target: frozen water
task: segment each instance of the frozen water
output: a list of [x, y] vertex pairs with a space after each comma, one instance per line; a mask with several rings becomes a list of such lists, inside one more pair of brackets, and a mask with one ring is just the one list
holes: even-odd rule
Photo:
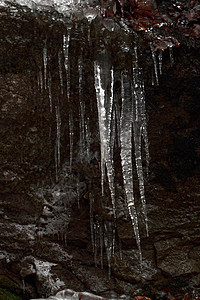
[[69, 130], [70, 146], [70, 159], [69, 163], [70, 167], [70, 172], [72, 171], [72, 167], [73, 155], [73, 139], [74, 133], [73, 114], [71, 110], [70, 109], [69, 116]]
[[156, 81], [157, 86], [159, 84], [158, 75], [157, 61], [155, 51], [154, 53], [154, 48], [152, 42], [150, 42], [150, 46], [153, 62], [154, 66], [154, 70]]
[[131, 96], [131, 87], [129, 75], [127, 71], [122, 72], [121, 86], [122, 84], [122, 109], [120, 123], [120, 130], [121, 152], [121, 159], [123, 178], [126, 195], [127, 204], [129, 212], [132, 222], [136, 239], [136, 240], [140, 255], [140, 259], [142, 259], [141, 249], [140, 242], [140, 237], [138, 225], [138, 219], [136, 210], [135, 203], [133, 188], [133, 175], [132, 152], [132, 135], [133, 113], [133, 108]]
[[161, 76], [162, 73], [162, 56], [163, 52], [164, 51], [160, 50], [158, 55], [159, 63], [159, 72]]
[[45, 45], [43, 51], [43, 56], [44, 70], [44, 80], [45, 90], [47, 87], [47, 49], [46, 42], [45, 40]]
[[60, 107], [58, 106], [55, 107], [56, 113], [56, 138], [55, 153], [55, 157], [56, 173], [56, 178], [58, 181], [58, 171], [60, 167], [61, 154], [60, 151], [61, 147], [60, 149], [61, 130], [61, 122], [60, 111]]
[[[97, 100], [98, 115], [99, 125], [100, 141], [101, 147], [101, 175], [102, 195], [104, 192], [105, 170], [107, 168], [107, 174], [109, 186], [110, 189], [114, 215], [115, 217], [115, 198], [114, 175], [114, 169], [113, 162], [112, 151], [114, 144], [114, 140], [112, 137], [113, 130], [112, 125], [112, 121], [114, 114], [114, 98], [113, 93], [114, 77], [113, 68], [109, 68], [109, 65], [105, 67], [105, 64], [102, 68], [99, 63], [95, 62], [94, 66], [95, 76], [95, 85]], [[105, 52], [105, 61], [103, 57], [103, 63], [106, 64], [108, 59]]]
[[70, 69], [69, 52], [70, 35], [71, 28], [69, 26], [68, 29], [68, 35], [63, 35], [63, 48], [64, 60], [64, 64], [66, 72], [67, 78], [67, 92], [68, 98], [69, 100], [70, 92]]
[[93, 8], [93, 1], [91, 0], [0, 0], [0, 6], [6, 6], [10, 4], [16, 4], [16, 3], [22, 6], [27, 7], [33, 11], [38, 10], [48, 11], [52, 9], [66, 16], [69, 16], [73, 14], [77, 14], [80, 18], [87, 18], [90, 23], [97, 15], [101, 13], [100, 7], [96, 4], [96, 8]]
[[52, 81], [50, 72], [49, 71], [48, 81], [48, 85], [49, 95], [49, 99], [50, 111], [52, 114], [52, 92], [51, 87]]
[[147, 237], [148, 235], [148, 223], [146, 209], [145, 191], [144, 186], [144, 180], [142, 160], [142, 137], [144, 141], [146, 160], [146, 171], [148, 175], [149, 157], [148, 139], [147, 132], [147, 126], [146, 115], [145, 102], [144, 87], [141, 78], [140, 70], [138, 66], [137, 53], [136, 54], [137, 49], [135, 47], [135, 60], [133, 70], [133, 88], [134, 92], [133, 107], [134, 123], [133, 121], [134, 136], [135, 158], [136, 169], [138, 178], [139, 186], [140, 197], [142, 204], [142, 211], [146, 227]]
[[58, 60], [59, 72], [60, 82], [61, 90], [61, 94], [63, 94], [63, 78], [62, 63], [62, 55], [60, 50], [58, 53]]

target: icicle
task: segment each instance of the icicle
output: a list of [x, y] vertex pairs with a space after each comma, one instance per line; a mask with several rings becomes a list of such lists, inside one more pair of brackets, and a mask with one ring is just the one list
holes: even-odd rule
[[38, 75], [37, 77], [38, 89], [39, 91], [40, 89], [40, 76]]
[[26, 288], [24, 279], [22, 279], [22, 286], [23, 294], [25, 294]]
[[[79, 79], [79, 97], [81, 97], [82, 91], [82, 71], [83, 67], [82, 62], [82, 52], [81, 54], [81, 55], [78, 61], [78, 65]], [[80, 50], [82, 51], [82, 49]]]
[[84, 153], [85, 147], [85, 102], [81, 101], [80, 104], [80, 126], [79, 124], [80, 130], [80, 157], [82, 163], [85, 157]]
[[39, 73], [40, 82], [41, 92], [43, 89], [43, 78], [42, 71], [41, 69]]
[[95, 222], [93, 227], [94, 229], [94, 255], [95, 267], [97, 267], [97, 256], [98, 242], [98, 227], [96, 223]]
[[110, 144], [109, 142], [110, 148], [110, 158], [113, 159], [113, 154], [115, 139], [115, 119], [114, 102], [114, 71], [112, 67], [111, 72], [111, 92], [110, 101], [111, 103], [109, 115], [111, 116], [111, 122], [109, 126], [110, 126]]
[[141, 262], [142, 260], [142, 256], [140, 242], [140, 238], [138, 224], [137, 212], [136, 212], [134, 196], [133, 191], [133, 180], [132, 157], [132, 125], [133, 121], [132, 100], [130, 96], [131, 94], [131, 90], [129, 78], [127, 72], [123, 72], [121, 81], [122, 91], [122, 107], [120, 123], [120, 130], [121, 152], [121, 158], [122, 170], [124, 185], [129, 213], [131, 218], [135, 234], [137, 244]]
[[174, 62], [173, 49], [173, 47], [169, 47], [170, 61], [170, 65], [173, 66]]
[[105, 166], [106, 156], [105, 158], [106, 152], [105, 154], [107, 142], [106, 131], [107, 129], [105, 123], [106, 123], [106, 119], [105, 100], [105, 90], [102, 86], [101, 77], [101, 71], [100, 67], [96, 62], [94, 66], [95, 76], [95, 85], [97, 100], [98, 113], [99, 125], [100, 138], [101, 152], [101, 181], [102, 191], [102, 195], [104, 194], [104, 190], [105, 170]]
[[115, 234], [115, 229], [112, 221], [106, 221], [104, 225], [105, 229], [104, 239], [106, 252], [107, 256], [108, 264], [109, 274], [109, 278], [111, 274], [111, 258], [114, 252]]
[[49, 71], [48, 83], [49, 97], [50, 112], [52, 113], [52, 98], [51, 83], [51, 75]]
[[154, 65], [154, 71], [156, 79], [156, 84], [159, 85], [158, 75], [157, 64], [156, 56], [154, 50], [152, 42], [150, 42], [150, 47], [153, 61]]
[[147, 235], [148, 237], [148, 222], [146, 209], [146, 205], [144, 185], [144, 180], [142, 160], [142, 136], [143, 138], [145, 147], [146, 165], [146, 172], [148, 176], [149, 158], [149, 153], [147, 129], [146, 112], [145, 103], [144, 86], [141, 81], [140, 77], [141, 77], [140, 71], [138, 65], [138, 61], [136, 58], [133, 69], [134, 95], [135, 107], [133, 104], [134, 122], [133, 121], [134, 134], [135, 158], [137, 174], [139, 183], [140, 198], [142, 203], [142, 211], [144, 218], [146, 229]]
[[[112, 201], [114, 217], [115, 217], [115, 199], [114, 176], [114, 168], [113, 164], [112, 149], [114, 144], [114, 140], [111, 146], [111, 126], [113, 114], [113, 93], [114, 77], [114, 73], [113, 69], [109, 70], [109, 68], [101, 70], [101, 68], [96, 61], [94, 65], [95, 77], [95, 87], [96, 91], [98, 112], [99, 128], [100, 135], [101, 153], [101, 175], [102, 195], [104, 191], [105, 169], [106, 165], [109, 187]], [[109, 94], [106, 93], [107, 89], [107, 85], [111, 84], [110, 85], [110, 89]]]
[[60, 82], [61, 90], [61, 94], [63, 94], [63, 77], [62, 66], [62, 62], [61, 53], [59, 50], [58, 55], [58, 60], [59, 72]]
[[154, 83], [154, 72], [152, 70], [152, 86], [156, 85]]
[[56, 172], [56, 178], [58, 181], [58, 170], [60, 166], [60, 137], [61, 139], [60, 133], [61, 125], [60, 110], [59, 106], [57, 106], [55, 107], [56, 113], [56, 130], [57, 128], [56, 132], [57, 136], [56, 134], [56, 147], [55, 156]]
[[73, 123], [73, 115], [71, 110], [69, 113], [69, 130], [70, 146], [70, 164], [69, 162], [70, 170], [70, 174], [72, 170], [73, 152], [73, 138], [74, 134], [73, 127], [74, 126]]
[[80, 178], [78, 175], [77, 184], [77, 199], [78, 201], [77, 200], [78, 204], [78, 209], [80, 209]]
[[44, 71], [44, 84], [46, 90], [47, 87], [47, 51], [46, 40], [45, 42], [45, 46], [43, 50], [43, 57]]
[[119, 148], [120, 146], [120, 108], [118, 103], [116, 104], [115, 105], [115, 115], [117, 130], [117, 144]]
[[[116, 142], [117, 142], [117, 146], [120, 147], [120, 111], [119, 98], [120, 93], [121, 92], [117, 91], [114, 96], [114, 106], [115, 112], [116, 128], [116, 133], [117, 137]], [[116, 81], [119, 82], [120, 82], [121, 78], [121, 74], [119, 73], [120, 74], [115, 73]]]
[[142, 134], [144, 142], [145, 149], [146, 163], [146, 176], [148, 177], [149, 164], [150, 160], [149, 147], [148, 135], [147, 130], [147, 126], [146, 122], [145, 122], [142, 127]]
[[88, 43], [90, 46], [91, 36], [91, 26], [92, 25], [88, 24]]
[[90, 210], [90, 225], [91, 237], [93, 252], [95, 251], [94, 238], [94, 224], [93, 215], [93, 211], [94, 197], [92, 193], [89, 193]]
[[159, 70], [161, 76], [162, 73], [162, 56], [163, 52], [164, 51], [160, 50], [158, 55], [159, 63]]
[[102, 222], [101, 220], [100, 227], [100, 255], [101, 269], [103, 269], [103, 239], [104, 235], [103, 234]]
[[85, 132], [86, 144], [86, 148], [87, 162], [90, 163], [90, 136], [89, 121], [89, 117], [85, 122]]
[[119, 240], [119, 252], [120, 260], [124, 259], [123, 258], [122, 249], [121, 240]]
[[64, 245], [67, 245], [67, 234], [65, 233], [64, 232], [63, 237]]
[[72, 29], [68, 28], [69, 32], [67, 36], [63, 35], [63, 46], [64, 60], [64, 64], [66, 72], [67, 78], [67, 94], [69, 100], [70, 94], [70, 69], [69, 52], [70, 35], [70, 30]]

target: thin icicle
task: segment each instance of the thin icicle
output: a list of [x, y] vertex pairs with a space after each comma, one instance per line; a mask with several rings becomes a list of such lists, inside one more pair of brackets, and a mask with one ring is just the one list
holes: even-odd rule
[[102, 225], [102, 221], [101, 220], [100, 227], [100, 234], [99, 232], [100, 236], [100, 255], [101, 269], [103, 269], [103, 239], [104, 237]]
[[94, 228], [94, 255], [95, 267], [97, 267], [97, 259], [98, 243], [98, 223], [96, 223], [98, 222], [94, 223], [93, 230]]
[[82, 60], [82, 52], [81, 55], [78, 60], [78, 65], [79, 79], [79, 97], [81, 97], [82, 91], [82, 73], [83, 69]]
[[173, 49], [173, 47], [169, 47], [170, 63], [170, 65], [173, 66], [174, 62]]
[[22, 289], [24, 295], [26, 291], [25, 281], [26, 280], [22, 279]]
[[71, 110], [69, 113], [69, 130], [70, 146], [69, 144], [70, 148], [70, 160], [69, 160], [70, 172], [70, 174], [72, 170], [73, 154], [73, 141], [74, 131], [73, 126], [74, 128], [73, 119], [73, 115]]
[[45, 40], [45, 45], [43, 51], [43, 57], [44, 71], [44, 84], [46, 90], [47, 87], [47, 49], [46, 42]]
[[110, 113], [111, 117], [110, 130], [110, 155], [111, 159], [113, 159], [113, 155], [115, 140], [115, 136], [116, 132], [115, 127], [115, 119], [114, 102], [114, 71], [112, 67], [111, 72], [111, 93], [110, 100], [111, 104]]
[[115, 131], [114, 133], [115, 126], [113, 125], [112, 124], [114, 116], [114, 110], [113, 112], [114, 102], [114, 94], [113, 90], [114, 86], [114, 72], [113, 67], [110, 72], [111, 81], [110, 88], [110, 96], [108, 99], [106, 104], [107, 108], [107, 139], [106, 158], [106, 162], [107, 174], [112, 203], [113, 209], [114, 217], [116, 217], [115, 206], [115, 196], [114, 177], [114, 172], [113, 151], [114, 145]]
[[62, 64], [62, 60], [61, 53], [59, 50], [58, 55], [58, 59], [59, 73], [60, 80], [61, 94], [63, 94], [63, 79]]
[[139, 187], [140, 197], [142, 204], [142, 211], [144, 216], [147, 234], [148, 237], [148, 222], [146, 210], [145, 190], [144, 187], [144, 179], [142, 161], [142, 128], [139, 124], [135, 123], [134, 126], [134, 138], [135, 154], [135, 158], [137, 174], [139, 183]]
[[90, 144], [91, 140], [90, 135], [89, 120], [89, 117], [85, 122], [85, 135], [86, 147], [86, 151], [87, 163], [90, 163]]
[[146, 175], [148, 178], [149, 165], [150, 161], [149, 146], [148, 136], [147, 129], [147, 124], [143, 124], [142, 129], [142, 134], [145, 148], [146, 164]]
[[39, 74], [40, 82], [40, 86], [42, 92], [43, 89], [43, 76], [41, 68]]
[[90, 209], [90, 224], [91, 238], [93, 251], [94, 253], [94, 247], [95, 249], [94, 242], [94, 218], [93, 213], [94, 197], [93, 195], [90, 191], [89, 195]]
[[123, 259], [122, 248], [121, 240], [119, 240], [119, 252], [120, 260], [122, 260]]
[[140, 79], [141, 75], [138, 66], [137, 60], [135, 60], [133, 71], [133, 79], [134, 85], [133, 87], [134, 91], [133, 96], [134, 94], [133, 104], [134, 102], [133, 108], [133, 112], [134, 118], [133, 122], [134, 136], [135, 156], [136, 168], [138, 179], [139, 185], [140, 197], [142, 204], [142, 211], [144, 218], [146, 229], [147, 235], [148, 237], [148, 222], [146, 208], [145, 192], [144, 185], [144, 180], [142, 160], [142, 139], [143, 137], [145, 147], [146, 163], [146, 170], [148, 175], [149, 157], [148, 139], [147, 130], [146, 111], [145, 106], [145, 102], [144, 87]]
[[150, 42], [150, 47], [153, 61], [154, 65], [154, 71], [156, 80], [156, 84], [159, 85], [158, 74], [157, 61], [153, 46], [152, 42]]
[[[114, 95], [114, 108], [115, 112], [116, 128], [116, 138], [117, 146], [120, 147], [120, 108], [119, 101], [121, 100], [120, 95], [119, 86], [115, 94]], [[121, 79], [121, 74], [116, 72], [115, 74], [115, 78], [116, 82], [118, 82], [119, 83]]]
[[49, 99], [50, 111], [52, 114], [52, 94], [51, 85], [51, 81], [52, 81], [50, 72], [49, 71], [48, 81], [48, 85], [49, 95]]
[[119, 148], [120, 146], [120, 108], [118, 103], [116, 103], [115, 106], [115, 115], [117, 130], [117, 144]]
[[88, 28], [88, 43], [90, 46], [91, 38], [91, 26], [89, 23]]
[[71, 30], [69, 27], [69, 32], [67, 36], [65, 35], [63, 35], [63, 48], [64, 60], [64, 64], [66, 72], [67, 78], [67, 95], [69, 100], [70, 94], [70, 68], [69, 51], [70, 36], [70, 32]]
[[120, 154], [121, 156], [122, 171], [123, 177], [124, 185], [126, 196], [127, 204], [129, 212], [132, 222], [135, 234], [137, 244], [139, 252], [140, 259], [142, 262], [142, 257], [140, 241], [140, 237], [138, 223], [138, 219], [136, 210], [133, 189], [133, 179], [132, 156], [132, 133], [133, 113], [132, 108], [131, 89], [129, 77], [127, 72], [123, 72], [121, 81], [122, 97], [122, 107], [120, 123], [120, 130], [121, 152]]
[[160, 50], [158, 55], [159, 63], [159, 72], [161, 76], [162, 73], [162, 56], [163, 52], [164, 51]]
[[77, 195], [78, 209], [80, 209], [80, 178], [78, 175], [77, 182], [76, 186], [77, 184]]
[[153, 87], [155, 85], [154, 82], [154, 72], [152, 70], [152, 83], [151, 81]]
[[83, 162], [85, 158], [85, 152], [84, 154], [85, 150], [85, 102], [81, 101], [80, 104], [80, 121], [79, 125], [80, 129], [80, 156], [81, 162]]
[[113, 221], [106, 221], [104, 224], [105, 229], [104, 240], [107, 257], [108, 263], [109, 278], [111, 274], [111, 260], [113, 253], [114, 255], [115, 241], [115, 230]]
[[61, 159], [60, 150], [60, 144], [61, 134], [60, 129], [61, 131], [61, 125], [60, 110], [59, 106], [57, 106], [55, 107], [56, 113], [56, 143], [55, 159], [56, 167], [56, 178], [58, 181], [58, 172], [60, 165], [60, 157]]

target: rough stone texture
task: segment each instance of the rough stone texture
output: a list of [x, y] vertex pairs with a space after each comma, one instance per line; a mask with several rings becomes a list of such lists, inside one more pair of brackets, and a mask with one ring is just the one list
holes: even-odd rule
[[[71, 59], [71, 100], [67, 101], [66, 78], [63, 65], [64, 91], [61, 95], [58, 60], [58, 54], [62, 45], [62, 35], [67, 33], [65, 26], [60, 21], [54, 21], [45, 14], [35, 15], [28, 12], [14, 14], [5, 9], [1, 9], [0, 14], [1, 33], [0, 54], [1, 145], [1, 173], [0, 178], [1, 192], [0, 271], [2, 288], [8, 288], [7, 280], [16, 286], [13, 290], [18, 296], [22, 291], [22, 279], [27, 291], [21, 297], [28, 299], [51, 294], [64, 287], [79, 291], [89, 291], [109, 298], [113, 289], [116, 295], [125, 294], [131, 297], [142, 294], [161, 300], [160, 290], [168, 289], [172, 295], [181, 295], [194, 289], [193, 284], [198, 288], [200, 272], [199, 241], [200, 236], [199, 167], [200, 157], [199, 134], [199, 78], [200, 74], [198, 62], [199, 55], [197, 47], [188, 45], [184, 36], [182, 45], [174, 51], [174, 66], [170, 65], [168, 48], [163, 54], [163, 74], [159, 77], [160, 86], [152, 86], [152, 60], [149, 46], [142, 34], [138, 37], [140, 52], [139, 60], [145, 71], [144, 77], [147, 101], [149, 142], [151, 159], [149, 177], [146, 183], [146, 193], [150, 233], [150, 237], [145, 237], [144, 227], [141, 223], [142, 249], [144, 259], [142, 273], [138, 262], [136, 242], [127, 212], [123, 208], [123, 189], [119, 185], [118, 192], [116, 231], [116, 251], [111, 260], [111, 275], [109, 279], [107, 258], [105, 248], [102, 257], [104, 269], [101, 269], [100, 244], [96, 256], [96, 268], [93, 254], [90, 230], [90, 191], [94, 196], [94, 219], [103, 225], [112, 220], [109, 191], [106, 185], [104, 198], [101, 194], [99, 162], [100, 153], [97, 129], [97, 111], [95, 97], [92, 62], [99, 46], [94, 44], [97, 38], [108, 38], [109, 32], [105, 31], [103, 37], [93, 28], [91, 32], [92, 41], [90, 47], [98, 47], [95, 51], [91, 52], [88, 44], [84, 44], [87, 31], [87, 21], [83, 30], [84, 62], [84, 98], [86, 105], [86, 111], [90, 118], [91, 134], [91, 161], [89, 165], [79, 157], [79, 103], [77, 69], [80, 50], [77, 46], [81, 31], [80, 24], [72, 29], [72, 42], [69, 50]], [[50, 112], [48, 90], [38, 88], [38, 80], [42, 65], [44, 40], [47, 41], [49, 58], [48, 69], [52, 77], [53, 114]], [[56, 182], [54, 157], [56, 134], [55, 108], [59, 103], [62, 123], [61, 130], [61, 172]], [[74, 158], [72, 175], [64, 164], [69, 158], [69, 131], [68, 118], [69, 108], [74, 114]], [[108, 42], [115, 56], [113, 60], [116, 67], [119, 62], [123, 64], [124, 58], [120, 51], [120, 42], [130, 36], [117, 31]], [[115, 153], [116, 169], [120, 170], [119, 153], [116, 148]], [[80, 192], [80, 208], [78, 208], [77, 198]], [[120, 172], [115, 176], [121, 182]]]

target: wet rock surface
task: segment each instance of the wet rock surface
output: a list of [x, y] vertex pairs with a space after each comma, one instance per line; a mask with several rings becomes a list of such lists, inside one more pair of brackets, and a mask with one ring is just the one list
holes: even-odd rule
[[[141, 33], [138, 38], [138, 46], [140, 50], [139, 60], [145, 71], [144, 75], [151, 159], [150, 164], [149, 176], [146, 180], [146, 195], [150, 235], [146, 238], [144, 226], [141, 221], [141, 243], [143, 255], [143, 267], [141, 272], [133, 229], [125, 208], [118, 148], [115, 152], [116, 177], [118, 181], [117, 198], [117, 215], [115, 235], [116, 242], [115, 251], [111, 258], [110, 276], [106, 249], [101, 244], [101, 229], [105, 237], [113, 218], [109, 189], [105, 185], [105, 195], [101, 196], [99, 161], [100, 151], [97, 124], [97, 112], [93, 73], [93, 62], [103, 41], [107, 40], [106, 48], [111, 49], [113, 65], [120, 71], [125, 61], [130, 62], [131, 57], [130, 52], [120, 52], [122, 41], [126, 41], [125, 46], [131, 47], [131, 41], [135, 39], [135, 34], [122, 32], [118, 23], [116, 33], [108, 30], [100, 31], [101, 20], [96, 18], [90, 29], [91, 39], [88, 43], [88, 20], [72, 24], [69, 52], [71, 81], [70, 98], [68, 97], [67, 78], [64, 66], [64, 57], [58, 55], [62, 52], [63, 35], [67, 36], [69, 29], [64, 22], [56, 21], [44, 13], [33, 15], [30, 11], [14, 13], [8, 9], [0, 8], [1, 36], [0, 55], [1, 141], [1, 195], [0, 208], [1, 214], [0, 249], [0, 285], [3, 290], [9, 290], [23, 299], [35, 298], [52, 294], [61, 289], [67, 288], [82, 292], [88, 291], [109, 299], [114, 290], [115, 295], [126, 295], [133, 299], [138, 295], [145, 295], [155, 299], [161, 299], [162, 291], [168, 290], [174, 296], [190, 293], [199, 287], [200, 266], [199, 245], [200, 230], [199, 173], [200, 152], [199, 139], [199, 86], [200, 70], [197, 62], [199, 57], [198, 50], [195, 44], [184, 42], [174, 50], [174, 64], [171, 60], [168, 48], [163, 53], [162, 73], [159, 77], [159, 86], [152, 84], [152, 70], [153, 64], [149, 45]], [[80, 149], [80, 103], [85, 100], [85, 111], [90, 120], [90, 162], [87, 161], [86, 149]], [[55, 167], [55, 156], [57, 119], [56, 115], [58, 104], [60, 109], [61, 127], [60, 131], [61, 155], [61, 163]], [[43, 57], [46, 44], [48, 53], [47, 74], [51, 76], [52, 112], [51, 110], [49, 88], [45, 88], [44, 67]], [[73, 161], [71, 172], [68, 163], [70, 157], [70, 137], [69, 110], [73, 113], [74, 130]], [[96, 225], [96, 251], [93, 250], [90, 227], [91, 192], [94, 198], [93, 211], [93, 219]], [[78, 65], [81, 50], [83, 59], [83, 93], [80, 100], [79, 90]], [[118, 81], [115, 81], [115, 91], [120, 90]]]

